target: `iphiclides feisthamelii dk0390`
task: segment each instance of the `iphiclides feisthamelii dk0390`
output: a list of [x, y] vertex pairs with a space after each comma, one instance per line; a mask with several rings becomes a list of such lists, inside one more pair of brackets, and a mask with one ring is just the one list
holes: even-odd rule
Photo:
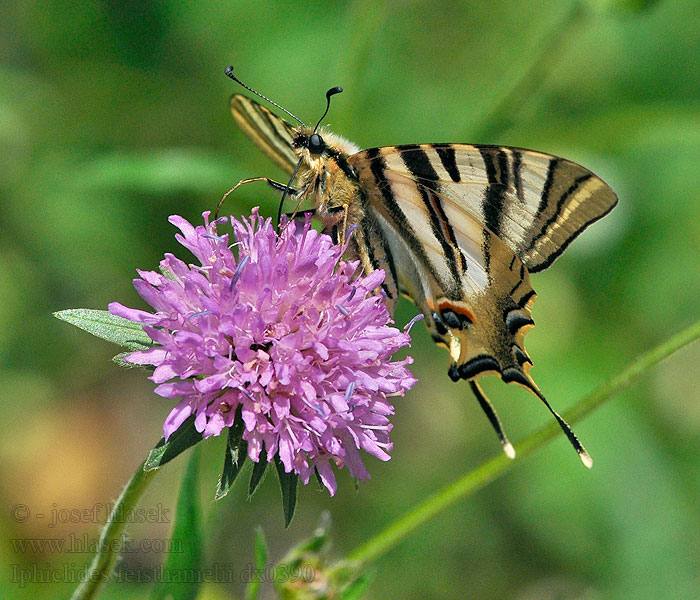
[[[230, 107], [236, 124], [276, 163], [292, 176], [286, 185], [261, 176], [238, 183], [262, 180], [298, 203], [309, 201], [326, 231], [340, 243], [347, 240], [349, 256], [359, 259], [366, 272], [381, 268], [387, 273], [382, 287], [390, 311], [394, 308], [400, 293], [410, 297], [422, 313], [434, 342], [448, 349], [452, 360], [448, 374], [453, 381], [466, 379], [498, 435], [506, 454], [511, 458], [516, 454], [504, 433], [494, 409], [476, 380], [484, 374], [497, 374], [504, 382], [522, 385], [547, 405], [587, 468], [593, 463], [570, 427], [551, 407], [529, 374], [532, 362], [524, 348], [524, 336], [534, 324], [530, 312], [535, 295], [528, 275], [548, 268], [584, 229], [610, 212], [617, 203], [617, 196], [605, 182], [585, 168], [566, 159], [531, 150], [502, 146], [438, 143], [389, 146], [361, 150], [348, 141], [324, 129], [308, 127], [293, 114], [243, 84], [228, 67], [227, 75], [299, 122], [299, 126], [292, 125], [252, 99], [238, 94], [231, 96]], [[335, 87], [327, 92], [326, 115], [331, 95], [343, 90]]]

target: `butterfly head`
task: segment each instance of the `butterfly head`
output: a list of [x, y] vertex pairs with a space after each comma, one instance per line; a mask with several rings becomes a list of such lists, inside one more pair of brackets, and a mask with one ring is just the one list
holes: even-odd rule
[[321, 158], [327, 152], [329, 148], [323, 136], [307, 127], [299, 127], [298, 131], [293, 140], [293, 147], [297, 155], [304, 157], [311, 161]]

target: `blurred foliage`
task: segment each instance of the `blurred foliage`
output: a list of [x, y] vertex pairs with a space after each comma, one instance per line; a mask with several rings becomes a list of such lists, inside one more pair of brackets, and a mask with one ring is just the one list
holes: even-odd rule
[[[528, 335], [528, 351], [535, 361], [534, 378], [559, 410], [650, 346], [698, 318], [700, 197], [696, 174], [700, 158], [700, 41], [697, 0], [646, 2], [624, 0], [429, 3], [425, 2], [97, 2], [28, 1], [0, 7], [0, 290], [0, 379], [4, 401], [1, 423], [3, 536], [9, 540], [95, 538], [99, 530], [95, 519], [60, 511], [94, 508], [113, 499], [158, 438], [169, 407], [139, 370], [123, 371], [110, 361], [114, 348], [50, 317], [53, 311], [76, 307], [104, 308], [112, 300], [139, 306], [131, 281], [136, 268], [153, 269], [164, 252], [176, 249], [168, 214], [194, 219], [242, 177], [282, 175], [233, 126], [226, 102], [235, 89], [222, 71], [231, 62], [243, 80], [311, 122], [323, 112], [325, 89], [342, 84], [346, 92], [335, 99], [327, 124], [363, 147], [397, 143], [452, 141], [508, 144], [560, 154], [592, 168], [618, 191], [621, 205], [574, 244], [550, 271], [534, 277], [536, 329]], [[660, 365], [645, 382], [602, 409], [576, 428], [596, 462], [591, 473], [583, 468], [563, 438], [473, 497], [441, 515], [380, 561], [369, 597], [442, 598], [555, 599], [699, 598], [700, 594], [700, 382], [697, 346]], [[242, 597], [257, 524], [264, 526], [273, 563], [312, 530], [322, 509], [332, 511], [337, 554], [347, 552], [428, 493], [501, 450], [487, 422], [465, 387], [447, 379], [447, 354], [435, 351], [423, 327], [416, 326], [412, 350], [419, 385], [396, 405], [393, 460], [368, 464], [373, 479], [356, 490], [345, 472], [335, 499], [311, 485], [300, 489], [295, 522], [284, 530], [275, 481], [265, 480], [249, 504], [242, 485], [214, 505], [211, 499], [226, 441], [218, 438], [201, 445], [205, 539], [203, 566], [220, 566], [218, 582], [204, 584], [200, 598]], [[5, 577], [0, 584], [1, 597], [65, 598], [74, 586], [71, 577], [91, 556], [76, 544], [59, 549], [2, 544]], [[527, 393], [494, 380], [485, 382], [512, 439], [516, 441], [550, 417]], [[141, 504], [173, 512], [185, 459], [164, 467]], [[259, 203], [268, 215], [276, 209], [276, 194], [255, 184], [237, 190], [226, 207], [238, 216]], [[143, 549], [124, 555], [117, 573], [145, 573], [165, 557]], [[104, 598], [146, 598], [152, 586], [144, 578], [107, 585]], [[168, 538], [170, 521], [134, 523], [128, 531], [135, 541]], [[400, 306], [396, 321], [404, 324], [415, 312], [408, 301]], [[24, 521], [12, 509], [19, 504], [31, 511]], [[34, 581], [20, 589], [19, 577]]]

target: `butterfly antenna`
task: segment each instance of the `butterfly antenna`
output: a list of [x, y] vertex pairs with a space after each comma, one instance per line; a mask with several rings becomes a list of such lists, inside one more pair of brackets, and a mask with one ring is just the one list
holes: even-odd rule
[[522, 371], [514, 368], [504, 370], [502, 379], [508, 383], [516, 382], [529, 390], [540, 399], [554, 417], [561, 428], [578, 454], [583, 464], [588, 468], [592, 468], [593, 463], [592, 459], [579, 440], [568, 423], [554, 410], [531, 378]]
[[329, 110], [331, 98], [333, 95], [338, 94], [343, 92], [343, 87], [337, 86], [330, 89], [326, 92], [327, 105], [325, 111], [319, 120], [314, 128], [313, 132], [315, 133], [323, 120], [326, 116]]
[[234, 68], [231, 64], [225, 70], [225, 74], [231, 79], [247, 90], [268, 102], [282, 111], [294, 119], [303, 126], [306, 124], [289, 111], [269, 98], [261, 94], [248, 86], [235, 76], [233, 72]]
[[515, 450], [506, 435], [503, 429], [494, 407], [484, 394], [482, 389], [475, 380], [470, 380], [469, 384], [481, 407], [485, 413], [494, 429], [501, 443], [504, 452], [509, 459], [515, 459]]

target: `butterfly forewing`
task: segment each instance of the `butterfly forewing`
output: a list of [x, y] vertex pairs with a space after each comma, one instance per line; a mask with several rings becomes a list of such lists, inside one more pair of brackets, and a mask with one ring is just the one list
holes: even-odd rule
[[[606, 215], [617, 204], [617, 197], [609, 186], [585, 168], [570, 161], [538, 152], [509, 147], [456, 144], [425, 144], [382, 148], [382, 158], [388, 170], [400, 173], [441, 191], [447, 202], [459, 207], [462, 213], [468, 212], [509, 245], [531, 273], [547, 268], [587, 226]], [[379, 160], [374, 149], [359, 154], [352, 161]], [[460, 229], [460, 220], [452, 221], [453, 228]]]
[[235, 121], [242, 131], [279, 166], [287, 172], [291, 174], [298, 160], [292, 145], [295, 132], [295, 128], [283, 119], [280, 118], [265, 107], [245, 96], [236, 94], [230, 98], [230, 108]]

